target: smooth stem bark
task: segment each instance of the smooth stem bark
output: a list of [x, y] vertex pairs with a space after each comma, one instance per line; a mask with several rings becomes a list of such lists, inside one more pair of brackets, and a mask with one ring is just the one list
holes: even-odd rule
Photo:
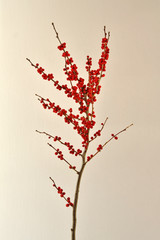
[[76, 232], [77, 216], [77, 208], [79, 193], [81, 179], [82, 175], [85, 165], [84, 156], [83, 158], [83, 163], [80, 171], [78, 175], [77, 183], [75, 193], [74, 204], [73, 209], [72, 226], [71, 233], [72, 238], [70, 239], [75, 240], [76, 240]]

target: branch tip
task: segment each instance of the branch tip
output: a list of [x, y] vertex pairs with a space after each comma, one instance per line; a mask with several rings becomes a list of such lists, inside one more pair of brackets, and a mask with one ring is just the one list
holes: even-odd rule
[[107, 35], [106, 30], [106, 26], [104, 26], [104, 31], [105, 39]]

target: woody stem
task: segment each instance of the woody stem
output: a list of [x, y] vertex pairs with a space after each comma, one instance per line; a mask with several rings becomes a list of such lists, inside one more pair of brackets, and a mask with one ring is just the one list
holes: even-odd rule
[[75, 191], [75, 195], [73, 209], [72, 221], [71, 236], [71, 240], [76, 240], [76, 233], [77, 217], [77, 209], [79, 194], [81, 180], [84, 169], [86, 165], [86, 160], [85, 162], [86, 154], [88, 149], [88, 145], [87, 147], [84, 151], [82, 155], [82, 165], [78, 175], [76, 187]]

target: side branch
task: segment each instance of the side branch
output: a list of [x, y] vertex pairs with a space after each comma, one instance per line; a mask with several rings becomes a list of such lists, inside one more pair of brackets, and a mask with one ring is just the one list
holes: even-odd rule
[[71, 165], [63, 156], [62, 152], [60, 151], [58, 150], [60, 149], [57, 149], [52, 145], [49, 143], [47, 143], [51, 148], [55, 150], [55, 154], [58, 155], [59, 153], [59, 156], [58, 157], [69, 165], [69, 168], [73, 170], [78, 174], [80, 173], [76, 170], [76, 167]]
[[73, 208], [73, 204], [70, 200], [70, 197], [66, 198], [64, 195], [66, 194], [61, 187], [58, 187], [55, 182], [50, 176], [49, 178], [53, 183], [53, 187], [55, 187], [62, 198], [65, 199], [66, 203], [67, 201], [66, 207], [72, 206]]
[[[52, 24], [53, 28], [56, 34], [56, 38], [57, 38], [60, 44], [62, 44], [62, 43], [59, 37], [58, 33], [54, 24], [53, 22]], [[72, 63], [69, 58], [67, 54], [65, 57], [65, 66], [67, 74], [68, 76], [68, 72], [66, 64], [66, 57], [69, 62], [72, 67]], [[71, 87], [73, 87], [72, 82], [70, 79], [70, 83]], [[65, 49], [63, 49], [63, 52], [66, 53]]]
[[72, 98], [74, 97], [72, 93], [73, 89], [72, 89], [73, 87], [71, 83], [71, 88], [69, 88], [66, 84], [64, 85], [60, 85], [59, 82], [60, 81], [54, 80], [54, 78], [53, 74], [46, 74], [43, 68], [38, 66], [40, 65], [38, 64], [36, 64], [36, 65], [32, 63], [32, 61], [30, 59], [26, 58], [26, 60], [30, 62], [31, 66], [32, 66], [37, 69], [37, 72], [42, 75], [40, 76], [45, 80], [51, 81], [53, 82], [55, 87], [60, 91], [63, 90], [65, 94], [69, 97], [73, 97]]
[[61, 40], [60, 39], [57, 31], [55, 27], [54, 23], [52, 23], [53, 28], [56, 34], [56, 38], [57, 38], [60, 44], [62, 44]]
[[110, 32], [108, 32], [108, 38], [107, 35], [106, 30], [106, 26], [104, 26], [104, 32], [105, 38], [107, 38], [109, 42], [110, 35]]
[[112, 137], [102, 145], [99, 145], [97, 149], [97, 152], [95, 154], [91, 154], [91, 155], [87, 157], [87, 161], [84, 163], [87, 163], [89, 161], [99, 153], [104, 147], [106, 145], [112, 140], [114, 139], [118, 139], [118, 137], [117, 136], [128, 129], [130, 127], [134, 125], [132, 124], [131, 124], [125, 128], [117, 133], [116, 134], [112, 134]]
[[101, 129], [97, 131], [94, 135], [94, 137], [91, 137], [91, 140], [90, 138], [89, 143], [93, 141], [97, 136], [100, 136], [103, 129], [108, 119], [108, 118], [107, 116], [104, 122], [105, 123], [101, 123], [102, 126]]
[[35, 131], [41, 134], [45, 134], [44, 135], [48, 136], [49, 139], [51, 139], [52, 137], [53, 141], [57, 141], [63, 145], [67, 147], [68, 147], [69, 153], [71, 154], [75, 154], [75, 156], [82, 156], [81, 152], [83, 151], [79, 149], [77, 150], [76, 151], [73, 147], [73, 145], [72, 145], [68, 142], [63, 142], [61, 141], [61, 137], [56, 136], [52, 136], [52, 135], [45, 132], [42, 132], [37, 130]]
[[120, 134], [125, 131], [130, 127], [134, 125], [132, 124], [131, 124], [125, 128], [117, 133], [118, 134], [114, 134], [114, 136], [112, 136], [104, 145], [103, 143], [103, 147], [107, 144], [114, 138]]
[[[75, 115], [71, 113], [73, 112], [68, 111], [70, 112], [68, 116], [68, 114], [67, 110], [63, 109], [58, 105], [56, 106], [54, 102], [50, 102], [49, 98], [45, 99], [37, 94], [35, 94], [38, 98], [38, 99], [44, 108], [45, 109], [52, 109], [54, 113], [55, 113], [60, 116], [63, 116], [64, 118], [65, 123], [70, 124], [70, 123], [74, 126], [73, 129], [76, 130], [79, 135], [84, 138], [84, 137], [86, 134], [87, 130], [86, 128], [88, 123], [93, 125], [91, 126], [93, 126], [94, 122], [91, 123], [84, 121], [84, 117], [82, 117], [79, 119], [79, 115]], [[80, 120], [81, 120], [83, 125], [81, 127], [79, 124], [78, 120]], [[44, 102], [46, 101], [47, 103]], [[83, 126], [84, 124], [85, 126]]]
[[37, 68], [36, 65], [33, 64], [30, 59], [26, 58], [26, 60], [30, 62], [31, 66], [35, 66], [33, 67]]

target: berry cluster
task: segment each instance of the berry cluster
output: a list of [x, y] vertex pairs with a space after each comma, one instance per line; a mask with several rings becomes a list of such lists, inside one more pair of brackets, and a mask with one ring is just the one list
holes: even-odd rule
[[40, 68], [38, 62], [35, 67], [37, 68], [37, 72], [40, 74], [42, 74], [42, 78], [45, 80], [48, 80], [49, 81], [54, 79], [54, 77], [52, 73], [50, 74], [48, 74], [44, 73], [44, 70], [41, 66]]
[[92, 64], [92, 58], [88, 56], [87, 55], [86, 68], [85, 66], [86, 70], [86, 71], [90, 72]]
[[[60, 194], [61, 198], [62, 196], [68, 203], [67, 202], [66, 207], [72, 206], [73, 208], [73, 204], [70, 200], [70, 197], [66, 198], [64, 198], [64, 195], [66, 194], [61, 187], [59, 187], [57, 188], [58, 192], [57, 190], [58, 194]], [[55, 187], [55, 184], [52, 185]]]
[[70, 170], [71, 169], [74, 169], [75, 171], [76, 167], [76, 166], [69, 165]]
[[97, 148], [97, 152], [94, 154], [89, 155], [91, 156], [87, 156], [87, 163], [89, 161], [103, 149], [104, 145], [102, 146], [100, 143]]
[[61, 139], [61, 137], [55, 136], [53, 140], [56, 141], [60, 141]]
[[[60, 187], [57, 188], [58, 192], [57, 190], [58, 194], [60, 194], [61, 198], [62, 196], [63, 198], [66, 193], [62, 191], [64, 190]], [[52, 185], [55, 186], [55, 184]]]
[[67, 202], [66, 207], [72, 206], [73, 208], [73, 204], [70, 200], [70, 197], [68, 197], [67, 200], [68, 204]]
[[56, 155], [57, 155], [60, 160], [64, 160], [64, 158], [62, 153], [63, 152], [58, 149], [56, 149], [55, 154]]
[[82, 151], [82, 150], [79, 149], [75, 150], [73, 146], [74, 145], [72, 145], [68, 142], [63, 142], [61, 141], [61, 137], [56, 136], [54, 137], [51, 136], [50, 134], [49, 138], [51, 138], [52, 137], [53, 139], [54, 141], [58, 141], [62, 144], [66, 146], [67, 146], [68, 149], [70, 154], [74, 154], [76, 156], [81, 155]]
[[116, 141], [118, 138], [118, 137], [113, 134], [111, 134], [112, 138], [113, 136]]
[[72, 146], [69, 142], [65, 142], [64, 145], [66, 145], [68, 149], [70, 154], [74, 154], [76, 156], [80, 155], [82, 152], [83, 151], [79, 149], [75, 150], [73, 146], [73, 144]]
[[98, 152], [102, 150], [103, 148], [104, 147], [100, 144], [97, 149]]
[[58, 48], [61, 52], [63, 49], [62, 57], [66, 58], [65, 59], [65, 68], [63, 70], [64, 72], [67, 76], [67, 80], [70, 81], [77, 81], [78, 79], [78, 73], [76, 64], [71, 64], [73, 63], [73, 59], [70, 56], [69, 52], [65, 50], [66, 46], [66, 43], [61, 43], [58, 47]]
[[91, 156], [87, 156], [87, 161], [88, 161], [92, 160], [90, 159], [93, 158], [93, 154], [89, 155]]
[[101, 136], [101, 130], [98, 130], [98, 131], [94, 133], [94, 134], [91, 138], [91, 140], [94, 140], [97, 136]]
[[58, 45], [58, 49], [60, 50], [64, 50], [66, 47], [66, 43], [62, 43], [59, 47]]

